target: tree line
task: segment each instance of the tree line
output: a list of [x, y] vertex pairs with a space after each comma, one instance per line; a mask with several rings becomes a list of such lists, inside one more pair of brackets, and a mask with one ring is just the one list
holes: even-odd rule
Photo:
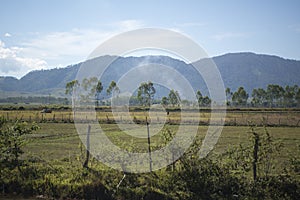
[[42, 104], [56, 104], [65, 105], [69, 104], [69, 100], [67, 98], [61, 97], [57, 97], [51, 96], [51, 94], [47, 95], [49, 96], [30, 96], [26, 97], [22, 96], [14, 97], [0, 98], [0, 103], [12, 103], [17, 104], [22, 103], [29, 104], [33, 103]]
[[[243, 107], [296, 107], [300, 106], [300, 89], [298, 85], [290, 86], [288, 85], [284, 87], [274, 84], [269, 84], [266, 89], [258, 88], [253, 89], [251, 97], [243, 87], [239, 87], [236, 91], [231, 91], [230, 87], [225, 89], [226, 95], [226, 102], [228, 106]], [[178, 106], [182, 103], [193, 105], [195, 102], [181, 99], [178, 91], [171, 89], [168, 95], [164, 96], [160, 99], [155, 99], [154, 96], [156, 92], [155, 85], [150, 81], [141, 83], [135, 96], [130, 99], [130, 104], [133, 105], [149, 106], [154, 103], [160, 103], [165, 106]], [[81, 99], [94, 98], [97, 105], [99, 105], [99, 96], [103, 89], [102, 82], [95, 77], [88, 79], [85, 78], [80, 84], [76, 79], [66, 84], [66, 94], [72, 94], [77, 91], [78, 87], [82, 87], [87, 92], [85, 96], [81, 94]], [[208, 95], [204, 96], [199, 89], [196, 93], [197, 104], [202, 107], [209, 107], [213, 101]], [[117, 97], [121, 92], [115, 81], [111, 81], [106, 90], [106, 94], [109, 98], [113, 96]]]
[[234, 106], [241, 106], [264, 107], [300, 107], [300, 89], [298, 85], [290, 86], [288, 85], [284, 87], [276, 84], [269, 84], [266, 89], [261, 88], [257, 88], [253, 89], [250, 101], [249, 99], [249, 95], [243, 87], [239, 87], [236, 92], [231, 92], [230, 87], [225, 90], [227, 98], [227, 105]]

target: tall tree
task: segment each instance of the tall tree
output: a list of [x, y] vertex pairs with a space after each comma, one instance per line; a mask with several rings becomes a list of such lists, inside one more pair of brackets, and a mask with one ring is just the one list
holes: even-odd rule
[[231, 101], [230, 101], [232, 97], [233, 93], [231, 92], [230, 88], [226, 88], [225, 92], [226, 96], [226, 103], [228, 106], [231, 105]]
[[[74, 80], [69, 82], [66, 84], [66, 86], [65, 94], [73, 95], [73, 93], [76, 97], [76, 92], [80, 85], [79, 81], [78, 80]], [[73, 117], [75, 120], [75, 113], [76, 115], [75, 109], [73, 109]], [[72, 97], [72, 103], [74, 103], [73, 100], [74, 100]]]
[[211, 99], [207, 96], [205, 96], [203, 97], [202, 93], [198, 90], [196, 94], [196, 96], [199, 106], [205, 106], [205, 107], [210, 105], [211, 103]]
[[278, 85], [271, 84], [267, 86], [267, 93], [269, 105], [270, 107], [274, 106], [278, 106], [282, 105], [283, 99], [284, 91], [283, 87], [282, 87]]
[[198, 90], [196, 94], [197, 102], [198, 100], [198, 105], [201, 106], [202, 104], [203, 96], [201, 92], [201, 91]]
[[87, 101], [91, 98], [94, 98], [95, 101], [98, 106], [98, 100], [99, 96], [103, 89], [103, 87], [101, 81], [96, 77], [92, 77], [90, 78], [84, 78], [81, 85], [86, 94], [82, 95], [81, 94], [81, 98], [86, 101]]
[[65, 94], [71, 95], [75, 93], [76, 91], [76, 90], [80, 85], [78, 81], [79, 80], [73, 80], [69, 82], [66, 84], [66, 87]]
[[137, 96], [139, 101], [141, 105], [148, 106], [150, 106], [154, 97], [154, 95], [156, 91], [152, 82], [150, 81], [141, 83], [138, 89], [138, 94]]
[[206, 97], [203, 97], [202, 102], [202, 106], [206, 107], [209, 106], [210, 106], [211, 102], [211, 100], [208, 96], [204, 96]]
[[173, 105], [171, 106], [179, 105], [181, 100], [179, 95], [178, 91], [174, 91], [173, 89], [169, 92], [168, 97], [169, 103]]
[[232, 97], [232, 101], [235, 105], [242, 106], [246, 106], [247, 102], [247, 100], [249, 96], [243, 87], [239, 87], [237, 91], [233, 93]]
[[165, 97], [162, 97], [161, 103], [163, 106], [167, 106], [169, 102], [167, 97], [163, 96]]
[[266, 103], [267, 99], [267, 93], [264, 89], [260, 88], [256, 89], [253, 89], [252, 94], [252, 100], [251, 102], [253, 106], [262, 106]]
[[95, 89], [95, 99], [97, 107], [99, 104], [99, 96], [103, 89], [103, 86], [101, 81], [99, 80], [98, 79]]
[[286, 107], [293, 107], [295, 103], [295, 98], [298, 88], [298, 86], [296, 85], [292, 86], [288, 86], [288, 85], [285, 87], [283, 99], [284, 105]]
[[295, 98], [298, 108], [299, 106], [300, 108], [300, 89], [299, 87], [296, 93]]
[[110, 85], [109, 86], [106, 91], [108, 95], [117, 94], [121, 93], [120, 92], [120, 91], [115, 81], [111, 81]]

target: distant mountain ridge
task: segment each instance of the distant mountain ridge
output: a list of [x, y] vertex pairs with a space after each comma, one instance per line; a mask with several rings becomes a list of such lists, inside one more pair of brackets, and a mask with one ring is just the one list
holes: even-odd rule
[[300, 61], [286, 59], [276, 56], [267, 55], [250, 53], [231, 53], [216, 57], [213, 58], [213, 59], [219, 69], [223, 79], [226, 86], [230, 88], [235, 89], [240, 86], [244, 86], [248, 92], [252, 92], [253, 88], [265, 88], [269, 84], [277, 84], [282, 86], [291, 85], [300, 85]]
[[19, 80], [14, 77], [0, 77], [0, 91], [8, 93], [11, 92], [23, 94], [27, 93], [31, 95], [44, 95], [53, 94], [59, 96], [64, 96], [64, 92], [65, 84], [71, 80], [75, 79], [76, 75], [81, 63], [69, 66], [64, 68], [45, 70], [40, 70], [32, 71], [27, 74], [20, 79]]
[[[277, 84], [282, 86], [289, 85], [300, 85], [300, 61], [294, 60], [284, 59], [277, 56], [266, 55], [250, 53], [230, 53], [225, 55], [217, 56], [212, 58], [219, 70], [224, 82], [225, 87], [229, 87], [233, 91], [242, 86], [250, 93], [255, 88], [264, 88], [269, 84]], [[64, 92], [66, 83], [75, 79], [81, 63], [68, 66], [64, 68], [45, 70], [39, 70], [30, 72], [19, 80], [13, 77], [0, 77], [0, 94], [8, 94], [12, 93], [16, 94], [45, 95], [51, 94], [57, 96], [64, 96]], [[165, 56], [148, 56], [147, 58], [152, 63], [162, 64], [173, 67], [185, 76], [189, 78], [194, 89], [198, 89], [206, 91], [206, 87], [204, 81], [195, 76], [195, 70], [188, 64], [180, 60]], [[112, 79], [117, 81], [125, 72], [142, 62], [147, 57], [118, 57], [112, 65], [115, 66], [109, 71], [107, 71], [102, 81], [105, 89]], [[99, 64], [103, 63], [106, 58], [110, 56], [104, 56], [93, 59], [92, 62]], [[201, 62], [204, 60], [200, 60], [196, 62]]]

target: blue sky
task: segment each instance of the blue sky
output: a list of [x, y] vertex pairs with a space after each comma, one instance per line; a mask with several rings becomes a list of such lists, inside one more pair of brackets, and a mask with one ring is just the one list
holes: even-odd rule
[[127, 31], [147, 27], [171, 29], [187, 35], [205, 49], [209, 56], [214, 56], [232, 52], [251, 52], [276, 55], [286, 58], [300, 60], [300, 1], [294, 0], [281, 1], [271, 0], [260, 1], [256, 0], [248, 1], [235, 0], [219, 1], [212, 0], [202, 1], [177, 1], [173, 0], [155, 1], [130, 0], [126, 1], [99, 1], [88, 0], [84, 1], [66, 0], [28, 0], [24, 1], [10, 0], [0, 0], [0, 76], [15, 76], [19, 78], [32, 70], [62, 67], [85, 60], [92, 51], [104, 41], [115, 35]]

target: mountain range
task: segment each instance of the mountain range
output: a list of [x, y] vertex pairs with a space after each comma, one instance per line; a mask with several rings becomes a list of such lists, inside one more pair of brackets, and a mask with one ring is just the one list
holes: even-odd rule
[[[277, 84], [282, 86], [291, 85], [300, 85], [300, 61], [287, 59], [276, 56], [266, 55], [245, 52], [243, 53], [231, 53], [218, 56], [212, 58], [219, 70], [225, 86], [230, 88], [234, 92], [238, 87], [243, 86], [249, 94], [255, 88], [265, 88], [269, 84]], [[0, 77], [0, 90], [1, 98], [9, 96], [16, 96], [21, 95], [25, 96], [32, 95], [51, 95], [63, 97], [66, 83], [76, 78], [76, 75], [82, 63], [68, 66], [64, 68], [59, 68], [47, 70], [43, 70], [31, 71], [20, 79], [12, 77]], [[195, 71], [191, 64], [195, 64], [205, 61], [201, 60], [188, 64], [183, 61], [166, 56], [153, 56], [131, 57], [123, 57], [101, 56], [86, 62], [91, 62], [96, 65], [100, 65], [104, 63], [108, 60], [115, 59], [110, 69], [105, 71], [102, 82], [105, 89], [113, 79], [116, 81], [125, 73], [134, 67], [142, 63], [147, 59], [147, 62], [152, 63], [166, 65], [172, 67], [189, 79], [195, 90], [201, 90], [204, 94], [208, 92], [203, 80]]]

